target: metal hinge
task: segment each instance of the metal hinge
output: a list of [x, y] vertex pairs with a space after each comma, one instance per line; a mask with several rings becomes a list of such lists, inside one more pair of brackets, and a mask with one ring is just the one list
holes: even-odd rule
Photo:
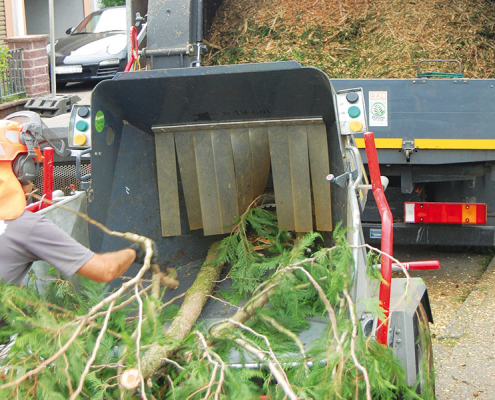
[[414, 144], [414, 140], [403, 140], [402, 145], [402, 150], [404, 153], [407, 162], [410, 162], [410, 160], [412, 153], [417, 151]]

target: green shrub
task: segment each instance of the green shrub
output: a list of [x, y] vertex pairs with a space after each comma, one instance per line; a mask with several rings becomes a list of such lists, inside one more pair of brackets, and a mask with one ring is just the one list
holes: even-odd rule
[[0, 46], [0, 73], [1, 73], [3, 77], [8, 67], [8, 59], [11, 57], [8, 51], [9, 51], [8, 47], [6, 46]]
[[118, 6], [125, 5], [125, 0], [101, 0], [101, 3], [102, 7], [106, 8], [107, 7]]

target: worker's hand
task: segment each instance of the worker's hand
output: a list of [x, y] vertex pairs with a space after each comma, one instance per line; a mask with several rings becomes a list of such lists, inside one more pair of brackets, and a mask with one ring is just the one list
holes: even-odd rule
[[[136, 257], [134, 261], [135, 263], [144, 264], [144, 260], [146, 255], [146, 250], [143, 244], [134, 243], [129, 247], [136, 251]], [[153, 253], [151, 259], [151, 264], [157, 264], [158, 262], [158, 252], [155, 241], [152, 241], [152, 247]]]

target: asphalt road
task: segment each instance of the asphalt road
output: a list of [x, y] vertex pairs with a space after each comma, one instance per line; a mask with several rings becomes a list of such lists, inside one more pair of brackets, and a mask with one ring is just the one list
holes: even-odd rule
[[64, 95], [76, 95], [81, 99], [76, 103], [81, 104], [90, 104], [92, 91], [98, 82], [81, 82], [79, 83], [69, 83], [63, 88], [57, 90], [57, 94]]
[[[86, 82], [82, 83], [69, 83], [66, 87], [57, 90], [56, 95], [59, 96], [66, 96], [71, 97], [74, 101], [70, 104], [79, 104], [90, 105], [92, 91], [96, 85], [96, 83], [90, 82]], [[70, 109], [69, 112], [61, 112], [60, 114], [53, 117], [46, 118], [42, 118], [45, 124], [52, 129], [68, 129], [70, 118]], [[78, 96], [76, 98], [72, 96]]]

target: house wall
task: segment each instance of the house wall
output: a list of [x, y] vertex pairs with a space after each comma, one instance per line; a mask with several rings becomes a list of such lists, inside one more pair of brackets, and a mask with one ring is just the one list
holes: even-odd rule
[[46, 53], [46, 46], [48, 35], [30, 35], [13, 38], [7, 38], [6, 41], [10, 49], [23, 49], [23, 64], [26, 89], [28, 97], [35, 97], [44, 95], [50, 93], [50, 88], [48, 70], [48, 59]]
[[6, 30], [5, 8], [5, 5], [3, 1], [1, 1], [0, 4], [0, 44], [5, 39], [7, 35]]
[[5, 8], [5, 14], [6, 30], [7, 38], [19, 36], [23, 36], [26, 34], [25, 19], [24, 4], [23, 0], [0, 0], [3, 4]]
[[[84, 0], [54, 0], [55, 24], [55, 38], [65, 37], [67, 29], [75, 26], [81, 22], [85, 17]], [[49, 0], [24, 0], [27, 34], [49, 34], [49, 18], [46, 17], [49, 15]]]

